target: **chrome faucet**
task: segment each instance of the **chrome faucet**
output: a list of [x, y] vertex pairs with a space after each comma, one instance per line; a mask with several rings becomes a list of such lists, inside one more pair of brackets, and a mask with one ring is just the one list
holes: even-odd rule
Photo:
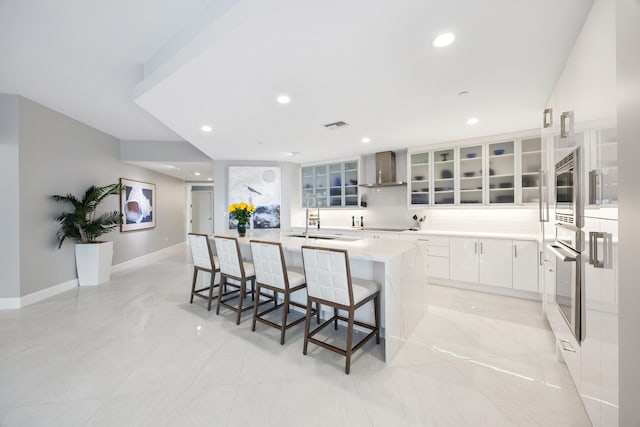
[[305, 225], [305, 238], [308, 238], [309, 234], [309, 205], [310, 199], [314, 199], [316, 203], [317, 215], [317, 227], [319, 230], [320, 226], [320, 212], [318, 199], [317, 195], [313, 194], [311, 194], [307, 196], [305, 203], [306, 207], [305, 218], [306, 218]]

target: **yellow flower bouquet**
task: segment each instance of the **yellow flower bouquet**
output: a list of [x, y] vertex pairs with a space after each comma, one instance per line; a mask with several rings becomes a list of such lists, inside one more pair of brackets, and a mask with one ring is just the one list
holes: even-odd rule
[[238, 223], [243, 225], [248, 223], [251, 216], [255, 211], [254, 205], [242, 202], [240, 203], [233, 203], [229, 205], [228, 212]]

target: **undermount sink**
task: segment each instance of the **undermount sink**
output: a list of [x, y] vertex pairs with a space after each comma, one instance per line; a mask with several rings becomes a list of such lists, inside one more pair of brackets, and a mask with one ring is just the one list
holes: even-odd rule
[[401, 232], [409, 230], [413, 230], [414, 229], [406, 228], [393, 228], [373, 227], [364, 227], [360, 230], [367, 231], [380, 231], [397, 232]]
[[[346, 236], [324, 235], [316, 235], [310, 234], [308, 237], [310, 239], [334, 240], [345, 241], [352, 241], [361, 240], [358, 238]], [[288, 237], [292, 237], [305, 238], [306, 236], [303, 234], [289, 234]]]

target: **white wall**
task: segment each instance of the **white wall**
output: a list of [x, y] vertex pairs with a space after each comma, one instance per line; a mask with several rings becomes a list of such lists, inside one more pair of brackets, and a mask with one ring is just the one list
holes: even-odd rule
[[585, 122], [612, 118], [616, 117], [617, 102], [616, 95], [616, 54], [615, 5], [614, 0], [599, 0], [595, 1], [555, 87], [548, 106], [554, 108], [554, 124], [558, 124], [560, 112], [575, 110], [577, 122]]
[[20, 298], [20, 292], [19, 226], [20, 221], [19, 210], [19, 190], [18, 149], [19, 136], [18, 123], [18, 97], [14, 95], [8, 95], [0, 94], [0, 195], [0, 210], [1, 214], [0, 229], [0, 285], [0, 298]]
[[638, 222], [640, 207], [640, 195], [638, 173], [638, 161], [640, 154], [640, 2], [636, 0], [616, 0], [617, 45], [618, 129], [619, 143], [618, 153], [619, 165], [619, 241], [620, 265], [619, 278], [620, 320], [619, 337], [620, 385], [619, 389], [620, 403], [620, 426], [640, 426], [640, 322], [640, 263], [637, 258], [640, 253], [640, 229]]
[[[74, 248], [73, 241], [65, 242], [61, 250], [57, 249], [56, 231], [58, 227], [55, 217], [66, 208], [50, 199], [50, 195], [72, 193], [80, 196], [91, 185], [105, 185], [117, 182], [122, 177], [156, 184], [156, 229], [122, 233], [118, 230], [106, 235], [104, 239], [114, 241], [114, 265], [179, 243], [185, 240], [185, 189], [182, 181], [120, 161], [120, 142], [115, 138], [70, 118], [19, 96], [19, 153], [20, 241], [18, 246], [2, 243], [3, 251], [20, 251], [20, 297], [76, 278]], [[119, 198], [111, 195], [101, 207], [101, 211], [119, 210]]]

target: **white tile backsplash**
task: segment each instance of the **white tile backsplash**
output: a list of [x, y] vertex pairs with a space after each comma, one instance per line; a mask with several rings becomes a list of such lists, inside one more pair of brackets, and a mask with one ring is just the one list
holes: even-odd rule
[[[321, 227], [340, 227], [351, 226], [351, 220], [353, 215], [358, 226], [360, 216], [364, 216], [364, 225], [370, 227], [400, 228], [411, 227], [415, 224], [411, 218], [414, 214], [427, 216], [422, 226], [422, 230], [483, 232], [535, 234], [539, 231], [538, 214], [537, 207], [481, 207], [477, 208], [461, 207], [444, 208], [439, 207], [420, 209], [409, 209], [407, 205], [407, 187], [389, 187], [382, 189], [365, 189], [368, 207], [364, 209], [321, 209]], [[293, 209], [292, 210], [292, 226], [304, 226], [305, 218], [305, 209]]]

